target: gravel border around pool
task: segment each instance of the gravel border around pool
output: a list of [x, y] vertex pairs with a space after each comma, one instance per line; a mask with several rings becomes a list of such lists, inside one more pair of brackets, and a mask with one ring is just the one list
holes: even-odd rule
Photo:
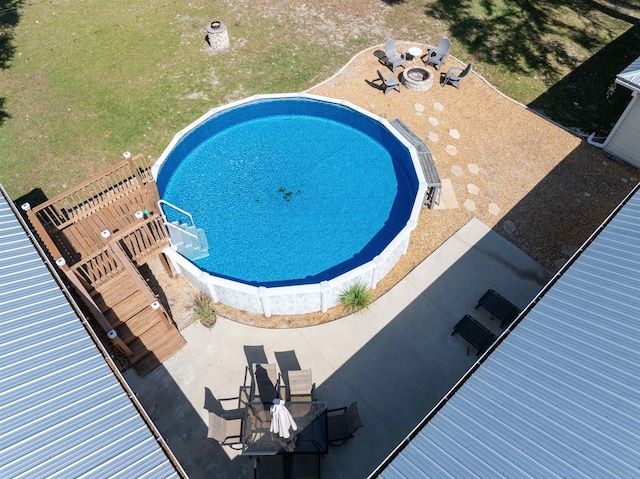
[[[611, 158], [602, 151], [506, 97], [473, 72], [464, 79], [459, 90], [452, 86], [440, 87], [437, 71], [433, 87], [427, 92], [415, 92], [403, 87], [386, 95], [368, 85], [365, 80], [376, 78], [376, 69], [383, 68], [375, 54], [383, 45], [377, 45], [358, 54], [332, 78], [308, 90], [309, 93], [346, 100], [388, 120], [399, 118], [426, 142], [432, 152], [441, 178], [448, 181], [446, 208], [421, 211], [417, 227], [412, 234], [407, 253], [373, 291], [374, 297], [380, 297], [474, 216], [554, 272], [567, 260], [636, 184], [640, 175], [634, 167]], [[217, 311], [221, 316], [250, 325], [271, 328], [302, 327], [331, 321], [346, 315], [340, 305], [323, 313], [290, 316], [264, 316], [241, 311], [218, 304]], [[152, 268], [166, 297], [178, 327], [185, 327], [190, 321], [188, 299], [192, 291], [179, 279], [163, 278], [163, 272], [152, 264]], [[451, 66], [464, 66], [454, 58], [449, 58], [441, 70], [442, 74]], [[419, 46], [426, 51], [427, 44], [400, 42], [398, 48], [405, 50], [411, 46]]]

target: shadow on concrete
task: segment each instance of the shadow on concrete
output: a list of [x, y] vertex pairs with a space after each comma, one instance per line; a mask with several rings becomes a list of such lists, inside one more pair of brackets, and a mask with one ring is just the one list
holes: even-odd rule
[[[217, 324], [216, 335], [231, 331], [221, 344], [185, 358], [176, 353], [176, 368], [170, 373], [163, 365], [142, 378], [128, 373], [127, 380], [190, 478], [253, 478], [253, 462], [249, 457], [233, 456], [216, 442], [207, 438], [207, 411], [224, 413], [232, 410], [214, 392], [232, 382], [220, 370], [237, 370], [242, 361], [241, 354], [233, 363], [229, 351], [243, 349], [247, 364], [268, 363], [273, 354], [282, 372], [300, 368], [299, 358], [305, 358], [303, 367], [313, 369], [315, 378], [321, 370], [331, 369], [316, 390], [318, 400], [327, 402], [330, 409], [357, 402], [363, 426], [345, 445], [331, 448], [322, 465], [323, 477], [367, 477], [431, 410], [478, 359], [459, 335], [451, 335], [454, 326], [465, 314], [469, 314], [498, 336], [502, 331], [499, 322], [482, 309], [474, 310], [478, 300], [488, 289], [494, 289], [521, 309], [525, 308], [552, 276], [524, 253], [537, 258], [573, 253], [567, 245], [579, 247], [631, 189], [635, 182], [627, 180], [636, 170], [628, 165], [608, 160], [583, 142], [542, 180], [505, 217], [517, 226], [513, 235], [504, 234], [504, 220], [492, 230], [473, 219], [391, 290], [377, 300], [369, 311], [320, 326], [298, 330], [266, 331], [257, 336], [256, 329], [234, 323]], [[204, 374], [210, 386], [196, 392], [197, 397], [186, 397], [176, 381], [183, 383], [188, 391], [194, 380], [189, 374]], [[286, 339], [296, 343], [278, 352], [268, 350], [264, 345], [279, 345]], [[248, 344], [243, 331], [251, 334], [253, 346]], [[544, 214], [530, 215], [535, 208], [544, 209]]]
[[225, 448], [216, 441], [207, 438], [208, 428], [205, 419], [209, 412], [230, 412], [210, 390], [203, 391], [200, 399], [201, 411], [196, 411], [164, 366], [159, 366], [143, 378], [127, 372], [127, 381], [131, 387], [190, 479], [204, 479], [212, 477], [226, 479], [249, 478], [253, 477], [253, 463], [250, 458], [241, 456], [230, 458]]
[[[491, 320], [488, 312], [474, 309], [479, 298], [490, 288], [495, 289], [523, 309], [550, 278], [549, 272], [521, 261], [523, 254], [491, 233], [483, 237], [467, 252], [447, 268], [412, 301], [325, 381], [317, 388], [318, 399], [329, 402], [329, 408], [337, 408], [358, 400], [363, 427], [343, 446], [332, 448], [323, 465], [328, 478], [341, 471], [348, 471], [352, 474], [344, 477], [367, 477], [430, 411], [477, 359], [474, 349], [469, 355], [468, 345], [462, 337], [451, 335], [455, 323], [468, 313], [497, 335], [503, 331], [498, 320]], [[359, 469], [354, 469], [354, 460]]]

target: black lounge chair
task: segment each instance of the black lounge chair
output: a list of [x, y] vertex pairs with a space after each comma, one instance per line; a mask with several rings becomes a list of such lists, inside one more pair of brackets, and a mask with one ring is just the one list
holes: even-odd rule
[[465, 315], [454, 327], [454, 331], [450, 334], [453, 335], [457, 333], [478, 350], [478, 355], [483, 353], [497, 340], [497, 336], [480, 324], [474, 318], [469, 315]]
[[501, 327], [508, 326], [518, 317], [521, 312], [522, 311], [494, 290], [490, 289], [480, 298], [475, 309], [482, 307], [488, 311], [494, 317], [501, 321]]

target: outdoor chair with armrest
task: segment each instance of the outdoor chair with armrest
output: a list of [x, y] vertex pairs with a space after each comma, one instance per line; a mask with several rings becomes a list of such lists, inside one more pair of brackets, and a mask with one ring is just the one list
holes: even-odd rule
[[321, 460], [321, 455], [317, 454], [301, 454], [297, 455], [293, 455], [291, 458], [292, 477], [296, 479], [321, 479], [321, 468], [320, 464]]
[[[471, 69], [472, 64], [470, 63], [463, 69], [459, 67], [450, 67], [445, 76], [441, 84], [443, 88], [448, 82], [457, 88], [461, 87], [460, 86], [460, 81], [468, 74]], [[456, 70], [461, 72], [459, 74], [455, 74]]]
[[315, 401], [315, 385], [312, 380], [311, 369], [307, 369], [303, 370], [291, 370], [287, 372], [288, 380], [288, 396], [290, 401], [295, 402], [310, 402]]
[[256, 401], [271, 404], [275, 398], [281, 399], [281, 387], [280, 376], [277, 372], [276, 363], [256, 363], [252, 365], [252, 370], [245, 373], [245, 386], [248, 373], [251, 378], [250, 395], [249, 395], [251, 403]]
[[378, 78], [377, 78], [370, 82], [367, 80], [368, 83], [377, 88], [383, 90], [386, 96], [387, 92], [394, 89], [400, 92], [399, 85], [399, 81], [395, 78], [391, 72], [385, 72], [383, 73], [377, 70]]
[[223, 417], [213, 412], [209, 412], [209, 424], [207, 437], [214, 439], [221, 445], [225, 446], [229, 446], [234, 449], [241, 449], [243, 444], [242, 437], [242, 431], [243, 419], [239, 418], [229, 419]]
[[330, 445], [338, 446], [344, 444], [349, 438], [353, 437], [354, 432], [362, 426], [359, 415], [356, 401], [349, 406], [330, 410], [327, 411], [328, 441]]
[[425, 56], [424, 54], [421, 58], [426, 65], [432, 64], [436, 69], [438, 71], [440, 71], [441, 66], [448, 57], [450, 53], [451, 43], [448, 38], [445, 37], [440, 40], [438, 47], [429, 49], [429, 50]]
[[385, 44], [385, 53], [386, 57], [384, 59], [387, 65], [391, 67], [394, 74], [398, 66], [404, 66], [406, 62], [406, 56], [405, 52], [395, 49], [395, 41], [392, 39], [388, 39]]

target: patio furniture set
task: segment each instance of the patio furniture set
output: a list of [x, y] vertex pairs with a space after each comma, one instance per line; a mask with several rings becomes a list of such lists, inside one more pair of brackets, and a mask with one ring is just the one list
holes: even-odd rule
[[[451, 336], [457, 333], [461, 336], [471, 345], [477, 349], [477, 355], [484, 353], [497, 340], [497, 336], [486, 328], [470, 315], [466, 315], [455, 325]], [[491, 314], [491, 319], [495, 318], [501, 321], [501, 327], [505, 327], [511, 325], [522, 311], [493, 289], [489, 289], [480, 299], [475, 308], [476, 310], [481, 307], [486, 310]]]
[[[422, 56], [422, 50], [417, 47], [410, 47], [406, 53], [397, 49], [393, 39], [388, 39], [385, 45], [384, 55], [380, 52], [379, 61], [392, 70], [383, 72], [377, 70], [377, 78], [367, 83], [383, 91], [385, 95], [392, 90], [400, 91], [400, 77], [395, 77], [396, 69], [401, 66], [405, 69], [403, 73], [403, 83], [409, 88], [421, 91], [427, 91], [432, 85], [432, 75], [426, 68], [417, 66], [415, 58], [420, 58], [426, 66], [431, 65], [439, 72], [443, 64], [449, 56], [451, 45], [450, 39], [442, 38], [437, 47], [429, 49], [427, 53]], [[452, 66], [440, 79], [441, 87], [450, 84], [459, 89], [460, 81], [471, 71], [471, 63], [464, 68]], [[413, 61], [414, 66], [407, 69], [406, 61]]]
[[327, 409], [327, 402], [317, 401], [311, 370], [291, 370], [286, 373], [287, 380], [284, 385], [275, 363], [263, 364], [253, 364], [245, 370], [245, 383], [240, 388], [240, 397], [218, 400], [223, 401], [237, 401], [237, 408], [220, 414], [209, 412], [209, 438], [215, 439], [219, 444], [241, 450], [243, 455], [254, 457], [255, 477], [320, 478], [320, 460], [329, 450], [329, 445], [336, 446], [345, 443], [362, 424], [359, 417], [357, 403], [337, 409]]

